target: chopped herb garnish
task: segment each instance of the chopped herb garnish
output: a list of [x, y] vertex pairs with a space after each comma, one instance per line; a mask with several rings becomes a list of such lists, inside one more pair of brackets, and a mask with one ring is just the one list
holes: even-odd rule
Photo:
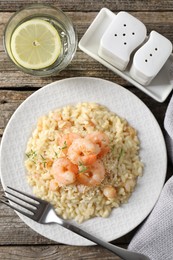
[[28, 158], [29, 159], [34, 163], [36, 164], [36, 163], [35, 159], [37, 155], [36, 151], [34, 151], [31, 149], [32, 150], [28, 153], [26, 153], [26, 155]]
[[46, 161], [44, 161], [43, 163], [44, 169], [46, 166]]
[[87, 165], [86, 167], [82, 162], [79, 162], [79, 173], [83, 173], [87, 171], [88, 167], [87, 169]]
[[64, 144], [61, 148], [62, 150], [67, 148], [67, 142], [65, 141], [64, 140]]
[[47, 164], [45, 157], [44, 159], [43, 155], [40, 155], [43, 161], [42, 162], [45, 169], [46, 166], [46, 162]]
[[114, 154], [115, 148], [115, 144], [111, 146], [111, 152], [113, 152]]
[[28, 153], [26, 153], [26, 156], [31, 159], [35, 158], [37, 156], [36, 152], [31, 149], [32, 150]]
[[121, 148], [118, 158], [118, 162], [120, 159], [124, 154], [124, 150], [125, 149]]
[[56, 151], [55, 153], [55, 157], [58, 157], [58, 153]]
[[43, 160], [47, 160], [41, 155], [40, 155]]

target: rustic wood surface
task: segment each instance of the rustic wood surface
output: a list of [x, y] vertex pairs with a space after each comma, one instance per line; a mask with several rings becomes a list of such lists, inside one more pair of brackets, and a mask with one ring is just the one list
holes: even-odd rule
[[[71, 77], [84, 76], [97, 77], [109, 80], [120, 84], [138, 96], [150, 109], [156, 118], [164, 134], [164, 130], [163, 123], [166, 110], [170, 99], [171, 94], [164, 103], [159, 103], [148, 96], [94, 60], [78, 49], [74, 58], [70, 65], [64, 70], [55, 76], [44, 78], [34, 77], [23, 73], [17, 70], [15, 66], [9, 61], [3, 47], [3, 33], [5, 25], [12, 14], [20, 8], [26, 5], [25, 0], [1, 0], [0, 3], [0, 139], [2, 138], [3, 132], [11, 116], [20, 104], [30, 95], [35, 91], [47, 84], [57, 80]], [[21, 221], [14, 211], [8, 208], [0, 203], [0, 259], [20, 260], [21, 259], [56, 259], [64, 260], [68, 259], [75, 260], [79, 260], [84, 259], [89, 260], [108, 259], [106, 260], [121, 259], [99, 246], [82, 247], [62, 245], [41, 236], [32, 230]], [[44, 3], [53, 5], [53, 6], [62, 8], [74, 23], [78, 33], [79, 41], [82, 36], [101, 8], [106, 7], [115, 12], [115, 13], [122, 10], [127, 11], [134, 15], [145, 23], [149, 32], [154, 29], [167, 37], [173, 42], [173, 1], [153, 0], [140, 1], [112, 0], [65, 0], [47, 0], [38, 1], [28, 0], [27, 4], [32, 3]], [[126, 248], [137, 229], [137, 228], [128, 234], [112, 242], [113, 243]], [[167, 180], [172, 175], [172, 166], [168, 160]], [[0, 197], [3, 193], [2, 186], [0, 183]]]

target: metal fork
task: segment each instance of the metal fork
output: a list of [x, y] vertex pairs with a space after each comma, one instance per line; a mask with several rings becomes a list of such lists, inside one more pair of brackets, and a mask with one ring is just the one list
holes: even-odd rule
[[[55, 212], [53, 206], [49, 203], [41, 199], [37, 198], [33, 196], [17, 190], [11, 187], [7, 187], [10, 191], [6, 190], [5, 193], [7, 194], [2, 196], [7, 200], [1, 200], [2, 203], [6, 204], [6, 205], [22, 214], [35, 221], [42, 224], [51, 223], [56, 223], [89, 240], [105, 248], [114, 253], [120, 257], [125, 260], [148, 260], [150, 259], [146, 256], [142, 254], [130, 251], [127, 250], [116, 246], [110, 243], [104, 241], [92, 235], [60, 218]], [[23, 208], [24, 209], [21, 209], [9, 203], [9, 201], [11, 201], [16, 204]], [[24, 203], [25, 201], [25, 205], [16, 200], [16, 198]], [[23, 198], [20, 194], [24, 195], [27, 199]], [[30, 206], [26, 205], [26, 204], [27, 203]]]

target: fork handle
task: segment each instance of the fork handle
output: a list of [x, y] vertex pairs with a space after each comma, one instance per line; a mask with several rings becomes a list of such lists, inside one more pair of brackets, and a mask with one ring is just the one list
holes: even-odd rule
[[150, 260], [148, 257], [142, 254], [130, 251], [129, 251], [126, 249], [121, 248], [114, 245], [110, 243], [104, 241], [90, 234], [71, 224], [64, 221], [63, 224], [64, 227], [81, 236], [99, 245], [100, 245], [105, 248], [114, 253], [120, 257], [125, 260]]

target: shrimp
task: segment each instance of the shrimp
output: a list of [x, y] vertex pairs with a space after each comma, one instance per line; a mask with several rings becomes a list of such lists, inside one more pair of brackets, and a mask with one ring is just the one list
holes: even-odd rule
[[90, 187], [99, 185], [103, 180], [105, 176], [105, 169], [103, 164], [101, 160], [97, 160], [96, 162], [91, 165], [88, 166], [85, 172], [82, 172], [77, 175], [77, 181], [81, 184], [85, 185], [86, 186], [90, 186]]
[[59, 187], [57, 182], [53, 179], [53, 180], [50, 181], [50, 183], [49, 187], [50, 191], [57, 191], [58, 187]]
[[104, 187], [103, 192], [104, 196], [110, 199], [115, 198], [117, 194], [116, 188], [112, 186], [109, 185], [109, 186]]
[[68, 154], [67, 153], [69, 147], [75, 139], [80, 138], [80, 135], [75, 133], [68, 133], [70, 134], [66, 134], [61, 137], [61, 139], [59, 139], [59, 145], [61, 146], [61, 150], [62, 149], [64, 154]]
[[68, 151], [67, 155], [71, 162], [75, 164], [80, 164], [89, 165], [95, 162], [97, 158], [97, 155], [100, 151], [100, 149], [98, 145], [96, 145], [90, 141], [85, 139], [86, 138], [79, 138], [74, 140], [68, 150]]
[[76, 181], [76, 177], [78, 172], [78, 166], [73, 164], [69, 159], [65, 158], [59, 158], [54, 161], [54, 162], [51, 169], [51, 173], [54, 177], [55, 180], [58, 184], [60, 186], [68, 185], [73, 183]]
[[127, 192], [129, 192], [133, 191], [134, 187], [135, 187], [136, 183], [134, 179], [128, 179], [125, 184], [124, 186]]
[[95, 144], [96, 144], [100, 147], [100, 151], [98, 155], [98, 158], [101, 158], [108, 153], [110, 149], [109, 144], [109, 140], [108, 136], [104, 133], [100, 132], [92, 132], [94, 133], [89, 134], [85, 137], [86, 139], [91, 141]]

